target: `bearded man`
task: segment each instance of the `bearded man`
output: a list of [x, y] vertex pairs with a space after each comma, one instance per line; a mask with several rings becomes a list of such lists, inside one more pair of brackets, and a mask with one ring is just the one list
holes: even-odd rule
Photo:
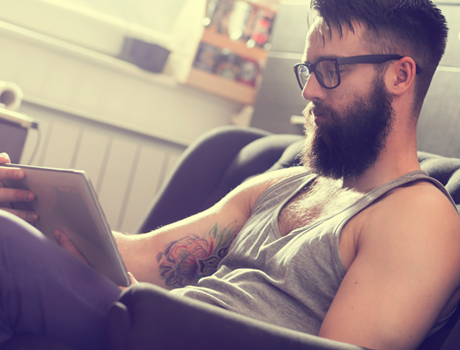
[[[262, 175], [244, 183], [209, 210], [179, 222], [140, 236], [115, 235], [127, 268], [140, 280], [168, 288], [173, 295], [191, 298], [269, 323], [314, 335], [374, 349], [414, 349], [429, 335], [444, 325], [457, 306], [460, 296], [460, 218], [443, 186], [420, 170], [416, 152], [416, 126], [422, 103], [445, 47], [447, 31], [444, 17], [429, 0], [312, 0], [312, 7], [318, 14], [309, 31], [304, 60], [294, 68], [304, 99], [310, 101], [305, 111], [306, 138], [303, 160], [305, 167], [298, 167]], [[36, 330], [76, 348], [96, 348], [102, 339], [95, 324], [103, 323], [103, 315], [119, 293], [117, 287], [93, 275], [85, 265], [62, 254], [60, 248], [45, 246], [42, 241], [39, 246], [52, 258], [42, 259], [41, 264], [53, 265], [57, 259], [66, 263], [66, 270], [78, 270], [79, 276], [92, 275], [91, 279], [66, 280], [66, 289], [61, 285], [62, 271], [55, 271], [53, 288], [73, 302], [73, 317], [92, 321], [87, 330], [80, 324], [78, 329], [85, 337], [59, 333], [51, 327]], [[57, 312], [49, 302], [47, 312], [22, 305], [23, 312], [50, 325]], [[16, 324], [4, 321], [1, 330], [32, 326], [8, 309], [6, 320], [14, 319]], [[30, 238], [24, 231], [13, 245], [9, 249], [19, 251]], [[6, 288], [20, 288], [1, 275], [2, 299]], [[71, 247], [71, 242], [58, 230], [55, 235], [63, 247]], [[31, 263], [28, 282], [32, 290], [38, 282]], [[42, 286], [40, 298], [47, 298]]]

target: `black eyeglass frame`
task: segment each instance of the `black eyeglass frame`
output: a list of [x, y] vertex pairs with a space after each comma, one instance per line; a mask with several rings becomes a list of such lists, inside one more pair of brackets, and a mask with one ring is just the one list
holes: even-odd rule
[[[341, 81], [340, 72], [340, 66], [347, 64], [381, 64], [391, 60], [399, 60], [405, 57], [400, 55], [390, 54], [381, 54], [377, 55], [364, 55], [347, 57], [339, 58], [328, 58], [322, 59], [315, 63], [311, 64], [304, 63], [300, 63], [296, 64], [293, 68], [299, 85], [303, 92], [304, 87], [301, 81], [299, 72], [298, 67], [305, 66], [308, 70], [310, 75], [314, 72], [320, 85], [326, 89], [332, 89], [336, 88], [340, 85]], [[337, 85], [330, 87], [325, 86], [324, 82], [322, 78], [318, 78], [316, 71], [316, 65], [324, 61], [330, 61], [334, 63], [337, 77]], [[422, 68], [416, 64], [416, 74], [419, 74], [423, 72]]]

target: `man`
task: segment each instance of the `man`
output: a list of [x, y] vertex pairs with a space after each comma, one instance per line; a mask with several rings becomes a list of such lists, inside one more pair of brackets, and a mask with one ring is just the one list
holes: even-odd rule
[[[266, 322], [373, 349], [415, 349], [427, 335], [443, 325], [456, 307], [460, 297], [460, 220], [456, 210], [442, 188], [420, 171], [416, 151], [416, 123], [426, 92], [444, 50], [447, 30], [444, 18], [429, 0], [324, 0], [311, 2], [319, 14], [308, 33], [304, 62], [295, 68], [304, 99], [311, 101], [305, 111], [307, 137], [303, 157], [305, 166], [262, 175], [241, 185], [212, 208], [195, 216], [144, 235], [132, 236], [115, 235], [127, 267], [139, 281], [150, 282], [169, 289], [176, 288], [172, 293], [204, 301]], [[73, 248], [71, 242], [58, 230], [56, 236], [60, 246]], [[109, 303], [117, 297], [111, 286], [102, 286], [97, 294], [110, 290]], [[13, 190], [9, 195], [21, 195]]]

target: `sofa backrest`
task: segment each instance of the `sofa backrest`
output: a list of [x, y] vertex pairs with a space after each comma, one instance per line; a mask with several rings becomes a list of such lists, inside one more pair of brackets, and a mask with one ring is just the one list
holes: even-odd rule
[[[250, 177], [267, 171], [271, 171], [299, 164], [298, 154], [303, 144], [303, 137], [298, 135], [274, 135], [258, 129], [235, 127], [222, 127], [214, 130], [204, 135], [191, 145], [181, 157], [167, 180], [154, 199], [143, 220], [136, 232], [140, 233], [149, 231], [184, 218], [209, 208], [246, 179]], [[422, 170], [442, 183], [451, 195], [460, 211], [460, 159], [443, 157], [420, 151], [418, 155]]]

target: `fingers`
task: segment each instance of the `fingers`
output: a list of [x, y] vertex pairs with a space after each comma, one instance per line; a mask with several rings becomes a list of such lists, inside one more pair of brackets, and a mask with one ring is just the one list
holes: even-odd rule
[[[128, 275], [130, 279], [131, 283], [131, 285], [137, 284], [139, 283], [135, 278], [131, 272], [128, 272]], [[119, 288], [123, 291], [128, 287], [119, 286]]]
[[[38, 215], [34, 212], [22, 210], [14, 209], [14, 203], [19, 202], [31, 202], [35, 200], [35, 196], [33, 192], [21, 189], [16, 189], [0, 187], [0, 208], [13, 214], [17, 216], [30, 223], [35, 223], [38, 219]], [[0, 173], [2, 169], [1, 168]]]
[[[13, 209], [11, 204], [17, 202], [31, 202], [35, 200], [35, 194], [28, 190], [12, 188], [5, 188], [2, 181], [9, 180], [20, 180], [24, 178], [25, 174], [24, 170], [17, 168], [0, 167], [0, 206], [5, 210], [14, 214], [28, 222], [33, 223], [37, 221], [38, 215], [33, 212]], [[5, 153], [0, 153], [0, 165], [6, 163], [10, 163], [10, 157]]]
[[4, 152], [0, 153], [0, 164], [9, 163], [11, 163], [10, 159], [8, 154]]
[[135, 279], [134, 275], [130, 272], [128, 272], [128, 274], [130, 278], [131, 284], [138, 284], [139, 282]]
[[20, 180], [24, 178], [25, 177], [25, 173], [23, 169], [10, 167], [3, 167], [1, 168], [0, 169], [0, 180]]
[[64, 232], [58, 229], [53, 234], [56, 240], [57, 244], [78, 258], [85, 263], [88, 264], [87, 260], [86, 260], [80, 252], [71, 241]]
[[0, 210], [3, 210], [11, 213], [26, 221], [30, 223], [35, 223], [38, 219], [39, 218], [37, 213], [30, 211], [23, 211], [14, 209], [6, 208], [0, 208]]
[[[0, 181], [7, 180], [20, 180], [24, 178], [25, 176], [25, 171], [19, 168], [13, 168], [3, 167], [1, 168], [0, 169]], [[0, 153], [0, 165], [4, 164], [11, 163], [8, 154], [4, 153]]]
[[5, 188], [1, 187], [0, 190], [0, 202], [32, 202], [35, 198], [35, 196], [33, 192], [26, 190], [10, 188]]

